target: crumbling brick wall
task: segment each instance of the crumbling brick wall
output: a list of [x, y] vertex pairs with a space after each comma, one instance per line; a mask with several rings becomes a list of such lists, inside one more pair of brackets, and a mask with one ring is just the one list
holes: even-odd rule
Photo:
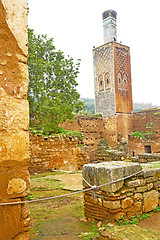
[[62, 170], [75, 171], [81, 169], [86, 162], [87, 164], [87, 159], [86, 154], [81, 144], [82, 143], [80, 139], [79, 138], [72, 135], [65, 137], [61, 135], [58, 135], [54, 137], [44, 137], [41, 135], [34, 135], [30, 132], [30, 155], [31, 157], [29, 167], [29, 171], [32, 172], [42, 172], [53, 169], [58, 169]]
[[65, 122], [60, 125], [62, 127], [67, 130], [76, 130], [78, 131], [82, 134], [83, 138], [83, 145], [86, 149], [86, 151], [88, 158], [87, 162], [92, 162], [94, 159], [94, 154], [97, 149], [99, 143], [101, 138], [102, 138], [102, 133], [104, 130], [103, 121], [101, 116], [92, 116], [92, 117], [80, 115], [74, 119], [72, 123], [68, 121]]
[[[122, 217], [127, 219], [132, 217], [130, 216], [135, 216], [152, 211], [160, 204], [159, 200], [160, 188], [160, 163], [159, 168], [153, 163], [147, 164], [142, 167], [139, 163], [123, 162], [112, 162], [108, 162], [95, 164], [88, 164], [84, 166], [83, 171], [83, 176], [86, 181], [93, 186], [101, 185], [127, 177], [142, 170], [144, 171], [140, 173], [127, 179], [116, 182], [115, 183], [100, 187], [95, 194], [95, 198], [93, 198], [92, 192], [86, 191], [84, 194], [84, 206], [85, 216], [90, 219], [95, 219], [99, 220], [106, 219], [112, 219], [117, 220]], [[88, 184], [84, 180], [83, 184], [85, 188], [89, 188]]]
[[159, 115], [160, 109], [147, 109], [149, 110], [144, 110], [137, 112], [133, 113], [133, 118], [132, 116], [133, 127], [132, 132], [136, 132], [137, 131], [147, 133], [149, 132], [153, 134], [151, 134], [145, 135], [145, 138], [138, 138], [135, 136], [133, 136], [129, 135], [129, 138], [128, 143], [130, 151], [130, 155], [135, 155], [135, 156], [141, 153], [143, 153], [142, 154], [146, 152], [146, 147], [149, 146], [150, 146], [152, 154], [153, 153], [160, 153], [160, 113]]
[[[28, 77], [27, 56], [28, 52], [27, 45], [28, 38], [27, 29], [27, 0], [17, 0], [13, 1], [7, 0], [1, 0], [0, 3], [0, 81], [0, 184], [0, 203], [23, 201], [26, 195], [28, 195], [30, 186], [30, 179], [28, 170], [29, 152], [29, 135], [28, 131], [29, 123], [29, 108], [27, 99], [28, 81]], [[16, 204], [18, 205], [0, 206], [0, 239], [12, 240], [29, 239], [29, 211], [26, 209], [24, 204]]]

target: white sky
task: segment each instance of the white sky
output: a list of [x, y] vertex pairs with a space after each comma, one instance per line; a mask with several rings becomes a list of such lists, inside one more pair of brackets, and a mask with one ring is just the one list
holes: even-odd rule
[[79, 85], [78, 88], [81, 97], [94, 98], [93, 60], [92, 57], [92, 52], [93, 46], [98, 47], [104, 43], [103, 37], [102, 14], [105, 10], [114, 9], [117, 13], [117, 40], [130, 47], [131, 55], [131, 66], [132, 82], [133, 102], [143, 102], [155, 104], [160, 106], [160, 76], [159, 72], [160, 68], [160, 42], [160, 9], [159, 0], [90, 0], [28, 0], [29, 8], [29, 28], [33, 28], [36, 34], [46, 34], [50, 37], [54, 38], [54, 44], [57, 50], [59, 49], [63, 51], [66, 55], [70, 55], [75, 61], [80, 58], [81, 62], [80, 73], [77, 79]]

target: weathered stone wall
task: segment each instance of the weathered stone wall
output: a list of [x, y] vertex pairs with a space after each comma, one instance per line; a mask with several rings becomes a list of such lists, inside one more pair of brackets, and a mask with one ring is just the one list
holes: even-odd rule
[[[28, 52], [27, 45], [28, 34], [27, 33], [27, 0], [17, 0], [13, 1], [7, 0], [1, 0], [0, 3], [0, 81], [0, 184], [0, 203], [21, 201], [25, 199], [25, 196], [29, 194], [30, 180], [28, 169], [29, 153], [29, 135], [28, 131], [29, 123], [29, 108], [27, 99], [28, 81], [27, 52]], [[26, 210], [25, 205], [17, 204], [18, 205], [0, 206], [0, 239], [10, 240], [29, 239], [29, 211]]]
[[132, 132], [132, 115], [130, 114], [124, 114], [126, 113], [120, 114], [121, 113], [110, 116], [109, 116], [103, 119], [103, 122], [104, 128], [102, 133], [103, 139], [104, 137], [107, 141], [110, 147], [115, 148], [117, 145], [121, 140], [123, 137], [128, 143], [128, 134]]
[[[84, 197], [84, 203], [85, 215], [87, 218], [100, 220], [105, 219], [114, 219], [116, 220], [123, 216], [125, 218], [131, 218], [131, 216], [136, 216], [143, 213], [149, 212], [156, 208], [160, 203], [159, 197], [160, 191], [160, 161], [156, 163], [144, 164], [142, 169], [142, 167], [139, 163], [122, 162], [105, 162], [97, 164], [88, 164], [84, 166], [83, 171], [83, 176], [92, 186], [96, 185], [96, 186], [118, 180], [128, 176], [137, 172], [143, 169], [143, 172], [133, 177], [123, 180], [119, 181], [116, 183], [100, 187], [95, 195], [95, 199], [92, 198], [92, 192], [85, 192]], [[83, 181], [84, 188], [88, 188], [88, 185]], [[157, 167], [157, 163], [159, 164], [159, 167]]]
[[82, 143], [80, 139], [71, 135], [67, 137], [61, 136], [60, 135], [56, 137], [44, 137], [41, 135], [34, 135], [30, 133], [30, 152], [31, 158], [29, 166], [29, 171], [32, 172], [42, 172], [53, 169], [58, 169], [62, 170], [75, 171], [81, 169], [86, 162], [87, 164], [87, 159], [86, 154], [82, 146], [79, 146], [83, 144]]
[[95, 158], [94, 163], [96, 162], [98, 163], [106, 161], [129, 161], [141, 163], [149, 163], [155, 161], [160, 161], [160, 154], [153, 154], [149, 153], [139, 154], [138, 155], [133, 157], [128, 155], [128, 144], [123, 140], [119, 146], [116, 148], [119, 150], [114, 149], [114, 150], [110, 148], [106, 142], [107, 141], [103, 139], [101, 140], [96, 152], [95, 153]]
[[[155, 141], [156, 139], [159, 140], [160, 138], [160, 109], [146, 109], [148, 110], [143, 110], [138, 112], [134, 112], [133, 115], [133, 132], [136, 131], [142, 131], [146, 132], [153, 131], [153, 133], [152, 137]], [[149, 124], [153, 124], [153, 127], [147, 126]]]
[[151, 139], [151, 136], [147, 136], [150, 137], [145, 139], [140, 139], [136, 137], [130, 136], [129, 137], [128, 145], [130, 150], [130, 155], [133, 156], [137, 156], [138, 154], [142, 154], [146, 153], [146, 149], [145, 148], [146, 146], [150, 146], [151, 148], [151, 152], [154, 153], [160, 153], [160, 141], [156, 141], [155, 139]]
[[82, 116], [80, 115], [74, 119], [72, 123], [68, 121], [65, 122], [60, 125], [62, 127], [67, 130], [76, 130], [80, 132], [82, 134], [83, 138], [83, 145], [86, 149], [86, 151], [88, 158], [87, 162], [92, 162], [94, 159], [94, 154], [97, 149], [97, 147], [102, 137], [102, 133], [104, 130], [103, 122], [102, 117], [98, 116], [88, 117], [90, 116]]
[[[84, 146], [86, 147], [88, 156], [90, 157], [90, 162], [95, 160], [94, 158], [94, 154], [99, 143], [101, 138], [106, 140], [109, 146], [113, 149], [120, 143], [121, 139], [125, 139], [128, 144], [129, 152], [130, 156], [136, 156], [142, 153], [143, 155], [146, 151], [144, 146], [151, 146], [151, 153], [160, 153], [160, 114], [158, 114], [160, 110], [155, 109], [153, 110], [145, 110], [133, 114], [117, 113], [112, 116], [109, 116], [105, 118], [97, 117], [90, 117], [86, 116], [86, 117], [79, 116], [74, 119], [72, 123], [68, 121], [60, 125], [64, 128], [68, 130], [76, 130], [82, 133], [84, 137]], [[129, 135], [135, 131], [152, 132], [154, 133], [146, 135], [146, 139], [139, 139], [136, 137]], [[149, 124], [154, 126], [145, 128]]]
[[78, 116], [76, 117], [71, 121], [70, 122], [67, 118], [66, 122], [64, 122], [61, 124], [59, 126], [67, 130], [71, 131], [75, 130], [76, 131], [81, 132], [81, 126], [79, 121], [79, 117], [81, 118], [81, 116], [79, 116], [78, 118]]
[[160, 113], [159, 115], [160, 110], [158, 109], [147, 109], [149, 110], [144, 110], [137, 112], [133, 113], [132, 121], [133, 125], [133, 127], [132, 132], [139, 131], [139, 132], [143, 131], [144, 133], [153, 132], [152, 134], [149, 134], [145, 136], [145, 139], [141, 138], [138, 138], [134, 136], [129, 135], [128, 143], [130, 150], [130, 154], [133, 155], [137, 156], [138, 154], [145, 153], [146, 151], [146, 146], [150, 146], [151, 148], [151, 152], [154, 153], [160, 153]]

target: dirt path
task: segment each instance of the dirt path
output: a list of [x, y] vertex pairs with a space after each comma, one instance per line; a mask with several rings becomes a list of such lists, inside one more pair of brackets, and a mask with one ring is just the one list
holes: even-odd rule
[[72, 174], [67, 174], [59, 175], [55, 175], [54, 178], [55, 179], [62, 181], [64, 184], [64, 185], [63, 189], [77, 191], [77, 190], [81, 190], [83, 188], [82, 183], [82, 173], [76, 173]]
[[138, 225], [143, 228], [148, 230], [152, 230], [160, 233], [160, 213], [151, 213], [151, 217], [147, 218], [149, 219], [145, 219], [141, 221], [140, 221]]

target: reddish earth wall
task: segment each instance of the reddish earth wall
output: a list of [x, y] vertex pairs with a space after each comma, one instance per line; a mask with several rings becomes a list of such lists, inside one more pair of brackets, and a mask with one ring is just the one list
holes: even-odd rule
[[149, 134], [144, 137], [147, 139], [138, 139], [137, 137], [129, 136], [129, 140], [128, 143], [131, 155], [135, 155], [135, 156], [139, 154], [144, 153], [147, 151], [146, 146], [150, 146], [151, 148], [151, 152], [154, 153], [160, 153], [160, 113], [159, 115], [160, 110], [158, 109], [152, 109], [148, 110], [145, 110], [137, 112], [138, 113], [133, 113], [133, 128], [132, 132], [139, 131], [143, 131], [144, 133], [153, 132], [152, 134]]
[[82, 143], [78, 138], [71, 135], [67, 137], [59, 136], [53, 138], [51, 137], [44, 137], [40, 135], [36, 135], [30, 134], [30, 152], [31, 158], [29, 166], [29, 171], [32, 172], [42, 172], [53, 169], [58, 169], [62, 170], [75, 171], [81, 169], [86, 162], [87, 164], [87, 158], [83, 148], [81, 147]]
[[70, 130], [75, 130], [80, 131], [83, 137], [83, 144], [86, 149], [86, 151], [88, 158], [87, 162], [92, 162], [94, 159], [94, 154], [97, 149], [97, 147], [102, 137], [102, 133], [104, 129], [103, 124], [102, 117], [98, 116], [89, 117], [87, 116], [79, 116], [73, 120], [73, 124], [68, 121], [60, 125], [62, 127], [65, 129]]
[[[128, 146], [130, 150], [129, 152], [131, 156], [135, 156], [141, 153], [146, 153], [145, 146], [151, 145], [151, 153], [160, 153], [160, 114], [156, 114], [160, 111], [157, 109], [153, 109], [151, 110], [146, 110], [131, 114], [116, 114], [103, 119], [100, 117], [89, 117], [79, 116], [74, 119], [72, 123], [68, 121], [60, 125], [64, 128], [68, 130], [76, 130], [81, 132], [83, 136], [84, 144], [87, 150], [87, 155], [90, 157], [90, 162], [95, 161], [94, 154], [101, 139], [106, 139], [107, 143], [111, 148], [115, 148], [120, 142], [123, 137], [128, 143]], [[146, 132], [153, 131], [153, 134], [146, 135], [146, 139], [138, 139], [129, 135], [136, 131], [141, 131]], [[153, 127], [146, 128], [147, 124], [153, 124]]]

